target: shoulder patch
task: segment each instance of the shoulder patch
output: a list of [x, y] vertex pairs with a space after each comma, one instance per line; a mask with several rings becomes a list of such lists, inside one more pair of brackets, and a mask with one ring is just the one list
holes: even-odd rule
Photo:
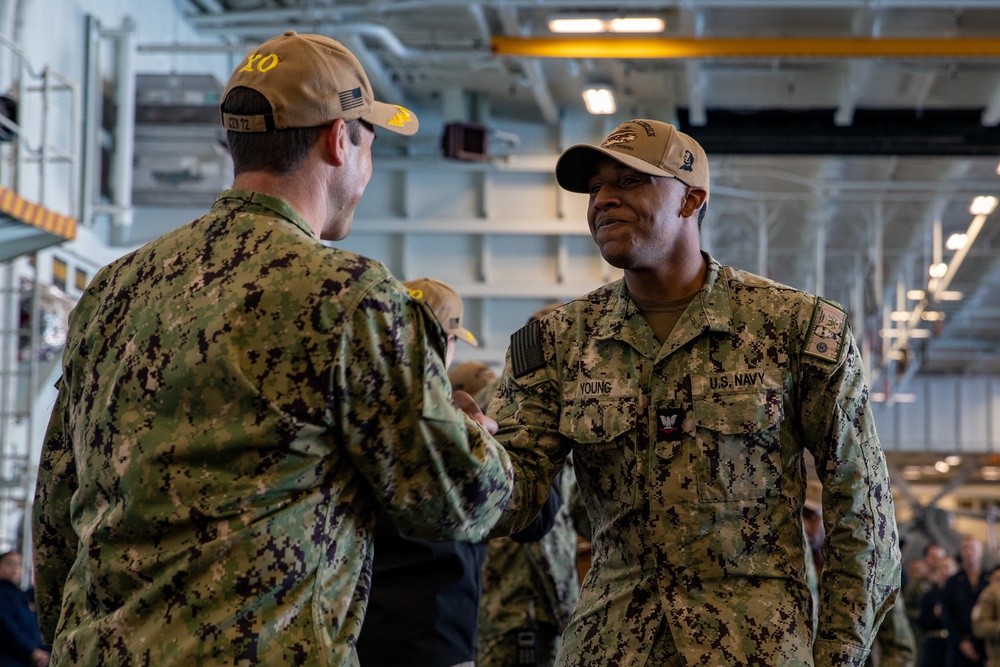
[[545, 361], [541, 341], [541, 322], [534, 320], [511, 335], [511, 364], [514, 377], [518, 378], [532, 371], [537, 370], [545, 366]]
[[845, 334], [848, 318], [846, 311], [836, 303], [818, 297], [808, 330], [807, 340], [803, 352], [807, 354], [829, 362], [836, 362], [839, 358], [845, 339]]

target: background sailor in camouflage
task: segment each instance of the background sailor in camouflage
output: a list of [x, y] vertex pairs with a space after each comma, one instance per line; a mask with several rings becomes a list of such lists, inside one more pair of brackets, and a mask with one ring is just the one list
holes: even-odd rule
[[377, 262], [323, 245], [319, 239], [343, 239], [369, 178], [375, 127], [412, 135], [418, 122], [406, 109], [374, 102], [368, 80], [354, 56], [329, 38], [285, 33], [254, 50], [232, 75], [223, 104], [236, 175], [234, 189], [221, 192], [211, 212], [109, 265], [96, 275], [72, 314], [59, 391], [42, 454], [34, 513], [38, 611], [44, 636], [53, 642], [53, 665], [357, 665], [353, 647], [364, 614], [370, 576], [372, 523], [379, 504], [412, 534], [481, 540], [511, 493], [509, 461], [481, 424], [492, 423], [479, 413], [474, 421], [455, 408], [444, 369], [445, 337], [434, 316]]
[[[579, 486], [593, 524], [593, 561], [558, 656], [557, 665], [863, 665], [878, 626], [899, 589], [900, 566], [897, 532], [885, 461], [875, 429], [861, 356], [840, 305], [721, 264], [700, 251], [699, 226], [709, 195], [708, 161], [699, 144], [663, 122], [635, 119], [616, 128], [600, 147], [577, 145], [564, 152], [555, 167], [558, 184], [571, 191], [589, 193], [588, 223], [606, 261], [624, 270], [624, 279], [595, 290], [514, 333], [503, 378], [489, 409], [515, 467], [516, 491], [495, 533], [518, 528], [533, 516], [554, 476], [571, 452]], [[809, 450], [824, 488], [823, 506], [827, 532], [815, 642], [805, 567], [805, 540], [801, 516], [806, 480], [803, 456]]]
[[[508, 537], [490, 539], [483, 571], [483, 591], [480, 603], [478, 649], [478, 667], [509, 667], [517, 665], [549, 666], [553, 664], [561, 634], [568, 623], [579, 596], [579, 575], [577, 565], [577, 532], [589, 539], [589, 527], [582, 504], [573, 500], [579, 498], [571, 464], [567, 465], [556, 479], [563, 501], [556, 515], [551, 529], [541, 540], [522, 544]], [[556, 303], [541, 308], [529, 318], [529, 322], [543, 317], [561, 304]], [[491, 398], [497, 379], [491, 383], [487, 396]], [[479, 404], [487, 410], [489, 398]], [[575, 527], [584, 524], [582, 531]]]

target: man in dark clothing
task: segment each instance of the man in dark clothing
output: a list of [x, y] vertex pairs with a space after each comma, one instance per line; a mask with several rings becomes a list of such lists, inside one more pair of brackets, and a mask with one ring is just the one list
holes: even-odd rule
[[973, 636], [971, 628], [971, 618], [972, 610], [980, 593], [989, 583], [988, 578], [982, 570], [983, 545], [975, 538], [967, 537], [963, 540], [960, 550], [961, 569], [946, 582], [942, 596], [942, 623], [948, 632], [948, 648], [945, 667], [981, 667], [983, 663], [984, 649], [982, 641]]
[[43, 667], [49, 663], [49, 653], [43, 643], [32, 599], [27, 592], [20, 588], [22, 565], [22, 555], [15, 551], [9, 551], [0, 555], [0, 667]]
[[[481, 572], [489, 543], [454, 540], [428, 540], [412, 537], [401, 532], [388, 513], [379, 513], [374, 532], [374, 556], [370, 597], [357, 647], [361, 667], [474, 667], [476, 658], [477, 625], [482, 584]], [[477, 340], [462, 324], [464, 306], [460, 295], [447, 285], [434, 279], [424, 278], [403, 283], [412, 298], [427, 304], [447, 337], [444, 367], [451, 366], [457, 339], [477, 347]], [[536, 521], [514, 538], [520, 541], [539, 540], [551, 526], [561, 500], [555, 488], [553, 494]]]

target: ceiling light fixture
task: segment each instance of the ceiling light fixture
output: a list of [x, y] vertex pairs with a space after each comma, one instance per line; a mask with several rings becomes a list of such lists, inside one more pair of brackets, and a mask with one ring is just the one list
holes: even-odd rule
[[969, 212], [974, 215], [989, 215], [996, 209], [998, 202], [998, 198], [991, 196], [977, 196], [974, 199], [970, 207]]
[[601, 115], [614, 114], [617, 108], [613, 88], [606, 84], [588, 84], [583, 91], [583, 98], [588, 112], [597, 115]]
[[612, 19], [608, 24], [608, 28], [610, 32], [623, 33], [651, 33], [664, 32], [666, 25], [663, 19], [655, 17], [624, 17]]
[[656, 33], [665, 31], [666, 24], [663, 19], [656, 17], [620, 17], [609, 19], [604, 19], [596, 17], [553, 17], [548, 22], [549, 30], [554, 33], [565, 34], [590, 34], [611, 32], [618, 33]]
[[906, 297], [911, 300], [919, 301], [925, 298], [925, 291], [918, 289], [912, 289], [907, 291]]
[[963, 233], [954, 233], [949, 236], [945, 244], [947, 249], [954, 251], [962, 248], [968, 243], [968, 235]]
[[554, 33], [600, 33], [606, 31], [603, 20], [596, 18], [570, 18], [564, 17], [550, 19], [548, 23], [549, 30]]
[[941, 278], [947, 273], [948, 265], [943, 262], [938, 262], [930, 266], [928, 270], [929, 275], [934, 278]]

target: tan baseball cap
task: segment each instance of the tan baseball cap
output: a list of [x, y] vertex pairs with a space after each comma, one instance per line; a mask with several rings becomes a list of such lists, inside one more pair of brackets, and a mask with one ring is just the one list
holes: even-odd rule
[[542, 307], [533, 313], [528, 320], [529, 323], [534, 321], [543, 319], [546, 315], [562, 305], [561, 303], [552, 303]]
[[633, 119], [620, 125], [611, 132], [599, 147], [586, 144], [575, 145], [565, 150], [557, 161], [556, 178], [560, 186], [571, 192], [586, 193], [596, 163], [601, 157], [606, 156], [638, 171], [651, 175], [675, 178], [692, 187], [697, 187], [709, 192], [709, 167], [706, 154], [698, 142], [672, 125], [655, 120]]
[[478, 342], [471, 332], [461, 326], [464, 311], [462, 297], [450, 287], [439, 281], [429, 278], [423, 278], [404, 282], [412, 298], [423, 301], [429, 306], [447, 334], [454, 334], [459, 339], [473, 346], [478, 346]]
[[243, 115], [222, 113], [223, 126], [228, 130], [243, 132], [264, 132], [275, 129], [318, 127], [339, 119], [350, 120], [361, 119], [375, 126], [403, 135], [412, 135], [417, 131], [419, 123], [415, 114], [406, 108], [376, 101], [369, 81], [358, 59], [339, 42], [321, 35], [300, 34], [290, 30], [280, 36], [270, 39], [251, 51], [231, 75], [222, 100], [235, 88], [244, 87], [257, 91], [267, 99], [273, 109], [271, 114]]
[[456, 366], [449, 371], [448, 375], [453, 389], [465, 391], [474, 396], [485, 387], [497, 380], [497, 373], [486, 364], [480, 361], [467, 361]]

